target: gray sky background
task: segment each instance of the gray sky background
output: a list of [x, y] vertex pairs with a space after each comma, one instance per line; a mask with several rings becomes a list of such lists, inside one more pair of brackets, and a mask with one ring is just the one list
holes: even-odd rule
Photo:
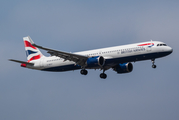
[[[154, 0], [148, 1], [134, 0], [127, 0], [123, 1], [119, 0], [92, 0], [88, 1], [80, 0], [59, 1], [53, 0], [41, 0], [37, 1], [33, 0], [29, 1], [19, 0], [9, 0], [5, 1], [0, 1], [0, 62], [0, 120], [80, 120], [172, 120], [179, 120], [179, 97], [178, 62], [179, 58], [178, 54], [179, 48], [178, 46], [179, 42], [179, 0]], [[47, 47], [70, 52], [74, 52], [93, 49], [147, 41], [151, 39], [162, 41], [172, 47], [174, 51], [171, 55], [161, 59], [156, 59], [157, 69], [153, 70], [151, 61], [138, 62], [134, 63], [134, 72], [120, 75], [111, 70], [106, 71], [108, 78], [104, 80], [99, 79], [100, 70], [89, 70], [89, 74], [85, 76], [80, 75], [79, 70], [75, 71], [56, 73], [44, 72], [21, 68], [19, 64], [7, 61], [11, 58], [26, 61], [26, 57], [22, 38], [28, 35], [38, 44]], [[41, 51], [46, 55], [48, 55], [45, 51]]]

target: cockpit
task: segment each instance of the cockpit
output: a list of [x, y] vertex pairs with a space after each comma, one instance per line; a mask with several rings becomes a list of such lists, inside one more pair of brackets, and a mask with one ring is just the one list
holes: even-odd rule
[[165, 44], [157, 44], [157, 46], [168, 46]]

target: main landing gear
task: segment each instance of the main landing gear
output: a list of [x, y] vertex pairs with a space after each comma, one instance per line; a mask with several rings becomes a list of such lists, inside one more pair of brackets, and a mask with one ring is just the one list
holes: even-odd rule
[[152, 68], [156, 68], [157, 66], [155, 64], [155, 59], [150, 60], [152, 61]]
[[105, 72], [105, 70], [102, 71], [104, 72], [100, 74], [100, 78], [105, 79], [107, 78], [107, 74], [103, 73]]
[[[103, 73], [100, 74], [100, 78], [105, 79], [107, 78], [107, 76], [104, 72], [106, 71], [104, 70], [103, 69]], [[79, 72], [83, 75], [87, 75], [88, 73], [88, 71], [84, 69], [83, 69]]]
[[88, 73], [88, 71], [84, 69], [83, 69], [79, 72], [83, 75], [87, 75]]

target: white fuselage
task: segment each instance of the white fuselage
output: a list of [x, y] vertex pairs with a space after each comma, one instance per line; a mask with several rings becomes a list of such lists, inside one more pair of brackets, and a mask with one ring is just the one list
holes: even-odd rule
[[[151, 42], [147, 42], [132, 44], [126, 45], [113, 47], [98, 49], [86, 51], [72, 53], [75, 54], [91, 57], [96, 56], [103, 56], [105, 59], [105, 65], [106, 69], [110, 68], [120, 63], [134, 62], [137, 61], [145, 60], [154, 59], [166, 56], [170, 54], [173, 51], [171, 47], [167, 46], [166, 45], [165, 43], [157, 41], [149, 41]], [[54, 56], [47, 57], [43, 56], [41, 59], [33, 61], [33, 63], [35, 63], [33, 67], [27, 65], [28, 68], [41, 70], [50, 71], [65, 71], [72, 70], [81, 69], [81, 66], [77, 65], [76, 64], [75, 62], [67, 60], [66, 61], [62, 58]], [[86, 69], [93, 69], [87, 66], [86, 66]], [[94, 68], [95, 69], [101, 68], [99, 67], [101, 66]]]

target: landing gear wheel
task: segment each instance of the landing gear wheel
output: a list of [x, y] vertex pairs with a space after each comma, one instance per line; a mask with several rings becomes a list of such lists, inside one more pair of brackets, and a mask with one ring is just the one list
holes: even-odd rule
[[155, 63], [155, 59], [152, 59], [152, 68], [156, 68], [157, 66], [153, 63]]
[[82, 70], [79, 72], [83, 75], [87, 75], [88, 73], [88, 71], [86, 70]]
[[152, 68], [156, 68], [157, 66], [156, 65], [152, 65]]
[[105, 73], [101, 73], [100, 76], [100, 78], [105, 79], [107, 78], [107, 75]]

